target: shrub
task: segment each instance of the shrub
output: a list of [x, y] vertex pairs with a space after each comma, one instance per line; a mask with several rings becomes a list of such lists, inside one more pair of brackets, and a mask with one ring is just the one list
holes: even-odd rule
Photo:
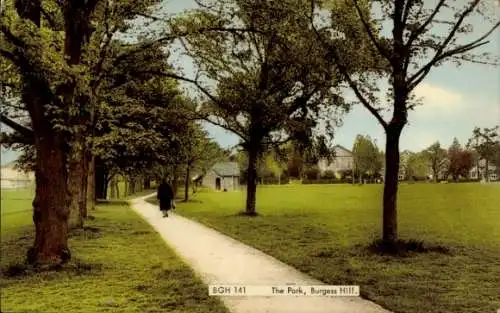
[[320, 172], [318, 167], [317, 166], [313, 166], [305, 170], [304, 175], [305, 173], [305, 178], [309, 180], [314, 180], [318, 179]]
[[331, 180], [336, 178], [336, 177], [334, 172], [330, 170], [326, 170], [321, 176], [322, 179], [329, 179]]

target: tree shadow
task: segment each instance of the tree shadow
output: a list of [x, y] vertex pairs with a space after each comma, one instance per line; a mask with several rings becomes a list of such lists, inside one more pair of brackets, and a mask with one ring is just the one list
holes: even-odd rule
[[102, 206], [110, 206], [123, 205], [127, 205], [129, 202], [125, 200], [106, 200], [100, 199], [96, 201], [96, 204]]
[[234, 215], [231, 216], [235, 216], [250, 217], [257, 217], [261, 215], [257, 212], [253, 212], [241, 211], [239, 212]]
[[73, 238], [78, 237], [84, 239], [93, 239], [101, 237], [100, 230], [99, 228], [95, 227], [87, 226], [82, 227], [84, 228], [79, 228], [71, 229], [68, 234], [68, 238]]
[[3, 275], [8, 278], [23, 278], [36, 275], [42, 273], [67, 273], [77, 275], [94, 275], [102, 272], [103, 268], [103, 264], [97, 263], [85, 262], [81, 260], [73, 260], [63, 265], [57, 264], [44, 267], [40, 267], [32, 265], [26, 262], [17, 262], [7, 265], [2, 271]]
[[205, 203], [202, 200], [190, 199], [186, 201], [185, 200], [179, 201], [182, 203], [195, 203], [200, 204]]
[[398, 240], [395, 242], [390, 242], [378, 239], [380, 240], [373, 241], [369, 246], [364, 248], [370, 253], [380, 255], [384, 255], [400, 257], [407, 257], [411, 256], [415, 254], [428, 253], [436, 253], [448, 255], [453, 255], [452, 251], [448, 248], [444, 246], [433, 244], [429, 244], [422, 241], [413, 239], [405, 240]]

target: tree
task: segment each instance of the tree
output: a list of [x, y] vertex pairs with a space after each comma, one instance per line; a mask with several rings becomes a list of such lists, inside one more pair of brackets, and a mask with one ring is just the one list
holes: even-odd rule
[[425, 156], [429, 161], [434, 181], [437, 182], [441, 177], [445, 175], [445, 172], [447, 168], [448, 163], [447, 154], [446, 150], [441, 147], [439, 142], [436, 142], [423, 151]]
[[496, 154], [498, 150], [498, 146], [500, 145], [500, 139], [498, 131], [500, 126], [496, 126], [491, 128], [474, 128], [472, 137], [470, 138], [467, 146], [475, 150], [478, 156], [476, 166], [478, 173], [480, 166], [480, 161], [484, 159], [485, 167], [485, 175], [482, 176], [488, 183], [490, 179], [490, 174], [489, 165], [495, 162]]
[[[135, 16], [148, 13], [149, 7], [159, 1], [117, 1], [94, 0], [82, 2], [67, 1], [16, 0], [7, 3], [1, 12], [0, 35], [0, 65], [2, 69], [2, 88], [6, 82], [10, 89], [19, 92], [19, 109], [28, 112], [29, 124], [18, 123], [2, 111], [2, 123], [6, 123], [16, 131], [15, 136], [9, 136], [25, 144], [33, 145], [36, 159], [35, 169], [37, 186], [34, 203], [35, 244], [28, 254], [28, 259], [35, 264], [54, 263], [60, 264], [69, 259], [70, 255], [67, 243], [68, 220], [72, 207], [85, 207], [85, 178], [90, 177], [89, 186], [103, 185], [93, 183], [94, 165], [87, 169], [87, 164], [95, 164], [100, 162], [89, 161], [91, 147], [85, 138], [93, 135], [96, 122], [96, 104], [100, 102], [100, 85], [108, 73], [119, 66], [131, 56], [152, 47], [151, 41], [134, 44], [123, 44], [113, 38], [118, 31], [125, 32], [131, 27], [126, 22]], [[180, 34], [169, 34], [155, 42], [167, 43]], [[4, 70], [13, 80], [4, 80]]]
[[[433, 68], [447, 61], [468, 61], [491, 64], [493, 62], [483, 54], [475, 55], [470, 52], [487, 44], [486, 40], [498, 27], [500, 23], [493, 13], [487, 17], [485, 12], [495, 12], [486, 8], [488, 1], [473, 0], [457, 3], [447, 0], [439, 0], [429, 8], [427, 1], [401, 0], [390, 1], [384, 0], [373, 2], [374, 9], [372, 14], [369, 13], [370, 3], [358, 0], [353, 0], [340, 3], [335, 1], [336, 10], [331, 10], [332, 14], [327, 25], [318, 30], [319, 18], [314, 12], [319, 9], [316, 1], [311, 0], [311, 23], [316, 31], [316, 36], [331, 53], [329, 57], [335, 60], [337, 68], [347, 81], [350, 88], [364, 107], [373, 115], [384, 129], [386, 134], [385, 157], [385, 171], [383, 205], [383, 242], [392, 245], [397, 239], [397, 204], [398, 174], [400, 162], [399, 145], [401, 133], [408, 120], [408, 113], [417, 104], [412, 97], [412, 93]], [[356, 75], [351, 68], [353, 58], [358, 62], [368, 60], [367, 64], [381, 64], [378, 71], [372, 71], [376, 79], [385, 76], [389, 79], [392, 115], [389, 121], [383, 118], [382, 109], [376, 97], [377, 86], [370, 81], [368, 75]], [[346, 46], [355, 44], [368, 36], [373, 53], [358, 57], [351, 54], [348, 58], [345, 52]], [[467, 24], [475, 15], [483, 19], [487, 30], [472, 40], [467, 40], [474, 34], [471, 25]], [[383, 33], [381, 24], [387, 22], [392, 24], [392, 32]], [[347, 18], [353, 16], [353, 12], [357, 22], [346, 23]], [[339, 36], [331, 37], [331, 31], [336, 31]], [[340, 5], [346, 14], [338, 14]], [[343, 40], [345, 44], [339, 44], [338, 40]], [[343, 38], [347, 38], [351, 41], [346, 42]]]
[[457, 181], [460, 175], [461, 169], [460, 163], [459, 162], [461, 158], [462, 149], [460, 144], [457, 138], [454, 138], [452, 143], [450, 147], [448, 149], [448, 155], [450, 162], [447, 172], [452, 176], [453, 180]]
[[375, 174], [380, 172], [382, 168], [382, 163], [380, 157], [380, 153], [378, 149], [373, 141], [369, 136], [357, 135], [353, 147], [354, 171], [354, 176], [358, 176], [360, 182], [362, 181], [363, 177], [368, 176], [373, 177]]
[[493, 161], [496, 167], [496, 171], [497, 177], [500, 177], [500, 144], [499, 142], [496, 146], [494, 157], [494, 159]]
[[255, 202], [258, 173], [257, 168], [258, 160], [270, 147], [279, 145], [300, 135], [306, 137], [311, 135], [311, 129], [315, 127], [318, 114], [326, 103], [331, 103], [338, 107], [344, 105], [342, 99], [336, 95], [332, 87], [338, 84], [324, 57], [325, 50], [316, 42], [310, 40], [312, 34], [302, 13], [308, 7], [304, 1], [266, 2], [221, 1], [210, 6], [206, 4], [202, 6], [209, 9], [195, 11], [175, 26], [181, 29], [188, 29], [195, 20], [197, 25], [204, 24], [242, 25], [255, 31], [242, 34], [207, 34], [206, 36], [186, 37], [183, 43], [186, 52], [195, 62], [199, 70], [197, 77], [202, 76], [208, 80], [217, 84], [215, 91], [203, 84], [197, 79], [184, 79], [195, 84], [205, 97], [202, 110], [205, 120], [231, 131], [241, 138], [243, 149], [248, 153], [246, 214], [251, 215], [256, 214]]
[[454, 138], [452, 145], [448, 149], [448, 155], [449, 161], [448, 172], [456, 182], [460, 177], [469, 178], [469, 173], [473, 165], [473, 157], [471, 152], [462, 148], [457, 138]]
[[426, 179], [428, 175], [429, 165], [429, 160], [425, 157], [424, 153], [417, 153], [409, 152], [407, 156], [406, 160], [403, 161], [403, 152], [401, 155], [402, 162], [401, 162], [404, 166], [404, 170], [406, 179], [411, 180], [415, 180]]
[[33, 203], [34, 210], [33, 219], [35, 226], [35, 242], [28, 254], [29, 262], [42, 264], [63, 263], [70, 258], [67, 240], [70, 194], [67, 169], [68, 153], [74, 151], [78, 143], [68, 140], [78, 134], [79, 123], [70, 127], [64, 121], [78, 121], [80, 101], [87, 93], [78, 82], [87, 78], [79, 65], [83, 62], [84, 50], [92, 33], [91, 20], [98, 6], [98, 1], [89, 1], [84, 4], [65, 1], [52, 4], [53, 13], [61, 20], [53, 20], [46, 15], [42, 16], [42, 1], [18, 0], [14, 5], [10, 3], [6, 5], [2, 13], [1, 24], [0, 52], [3, 58], [11, 63], [21, 78], [21, 100], [29, 114], [31, 122], [31, 135], [26, 136], [33, 139], [36, 152], [36, 194]]
[[186, 166], [184, 184], [185, 182], [184, 199], [186, 203], [189, 199], [189, 190], [191, 178], [190, 174], [194, 168], [201, 173], [205, 173], [208, 169], [225, 156], [224, 152], [218, 144], [209, 138], [207, 132], [202, 130], [200, 125], [195, 123], [191, 123], [188, 128], [188, 131], [182, 134], [183, 144], [178, 153], [184, 158], [185, 166]]

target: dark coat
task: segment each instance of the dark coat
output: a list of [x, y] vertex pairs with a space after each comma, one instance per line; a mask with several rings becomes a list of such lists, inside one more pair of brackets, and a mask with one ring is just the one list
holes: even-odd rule
[[173, 192], [171, 187], [167, 184], [161, 184], [158, 188], [157, 199], [159, 200], [160, 204], [160, 210], [167, 210], [171, 209], [173, 196]]

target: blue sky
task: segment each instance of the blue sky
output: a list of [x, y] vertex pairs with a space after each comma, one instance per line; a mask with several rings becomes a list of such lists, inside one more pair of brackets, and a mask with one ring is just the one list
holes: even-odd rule
[[[421, 150], [438, 140], [446, 148], [451, 142], [453, 137], [457, 137], [461, 143], [465, 143], [470, 136], [475, 126], [488, 127], [500, 124], [500, 68], [487, 65], [465, 64], [458, 68], [452, 64], [445, 64], [438, 68], [434, 68], [415, 92], [423, 101], [423, 105], [417, 108], [409, 114], [409, 124], [403, 132], [400, 146], [402, 150], [407, 149], [415, 151]], [[385, 141], [383, 129], [369, 112], [358, 104], [343, 119], [343, 126], [336, 130], [335, 143], [351, 148], [356, 134], [367, 134], [376, 139], [379, 146], [383, 147]], [[215, 126], [206, 126], [211, 136], [224, 147], [229, 147], [239, 142], [237, 137]], [[194, 7], [193, 1], [187, 0], [172, 0], [166, 2], [165, 7], [170, 14]], [[500, 32], [498, 31], [490, 37], [490, 43], [485, 50], [498, 54], [500, 50]], [[15, 159], [16, 153], [2, 149], [1, 153], [2, 165]], [[188, 74], [191, 70], [191, 65], [186, 62], [183, 66]], [[480, 30], [483, 26], [480, 20], [472, 24]]]

